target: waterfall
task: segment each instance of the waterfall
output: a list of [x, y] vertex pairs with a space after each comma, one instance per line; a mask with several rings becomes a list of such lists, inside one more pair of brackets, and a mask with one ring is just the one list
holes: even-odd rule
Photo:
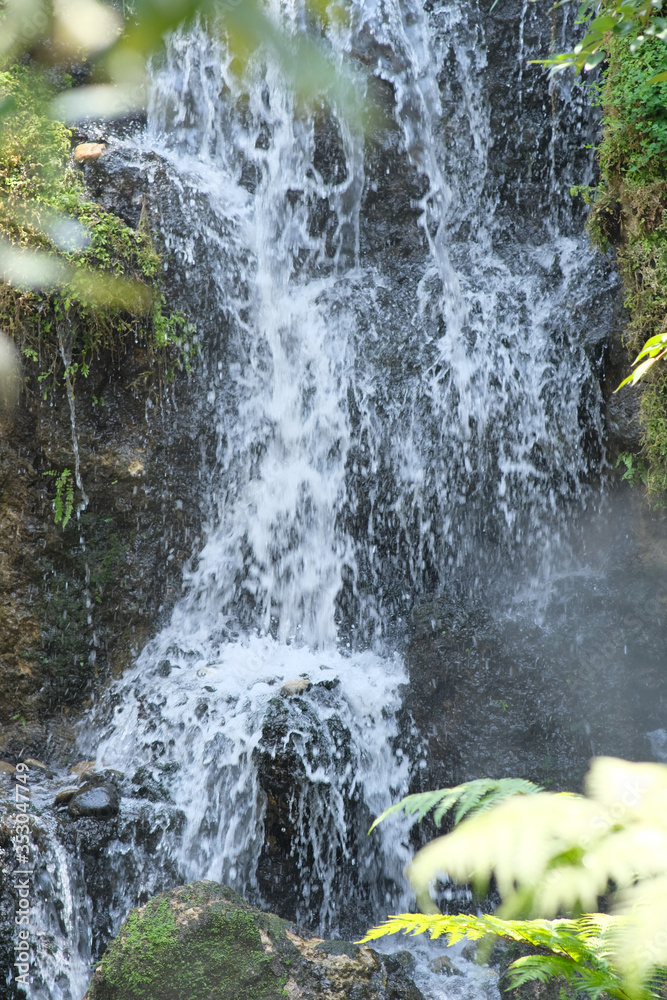
[[[88, 888], [83, 845], [71, 833], [68, 857], [49, 855], [43, 892], [79, 915], [73, 924], [45, 911], [41, 953], [44, 981], [33, 995], [79, 999], [91, 957], [133, 904], [178, 881], [205, 878], [226, 882], [254, 901], [273, 906], [283, 893], [284, 912], [322, 934], [351, 933], [410, 903], [400, 874], [410, 855], [404, 827], [365, 837], [369, 819], [408, 789], [409, 777], [426, 759], [407, 760], [397, 719], [406, 672], [400, 654], [406, 616], [420, 596], [437, 592], [499, 594], [526, 585], [564, 543], [564, 514], [589, 502], [604, 462], [597, 384], [587, 356], [587, 307], [614, 283], [587, 248], [575, 208], [555, 207], [569, 172], [591, 170], [590, 158], [568, 118], [589, 129], [587, 102], [575, 89], [550, 89], [523, 61], [544, 52], [549, 30], [525, 3], [509, 34], [510, 84], [499, 83], [497, 24], [474, 5], [410, 0], [353, 0], [348, 26], [332, 29], [330, 44], [368, 69], [368, 100], [377, 101], [386, 116], [366, 136], [336, 108], [302, 109], [270, 56], [258, 52], [239, 83], [223, 44], [201, 27], [171, 37], [153, 69], [148, 128], [121, 141], [128, 161], [148, 171], [175, 287], [202, 333], [203, 350], [191, 423], [201, 448], [208, 502], [205, 541], [193, 559], [172, 618], [93, 708], [79, 730], [78, 751], [117, 781], [123, 796], [100, 893]], [[48, 953], [59, 948], [60, 979]], [[278, 847], [272, 849], [265, 832], [275, 828]]]

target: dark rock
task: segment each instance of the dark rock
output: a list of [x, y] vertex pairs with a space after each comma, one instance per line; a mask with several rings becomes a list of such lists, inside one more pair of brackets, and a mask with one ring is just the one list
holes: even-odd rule
[[71, 817], [75, 818], [90, 817], [98, 819], [109, 819], [117, 815], [119, 807], [119, 798], [116, 786], [109, 782], [99, 784], [88, 782], [70, 798], [68, 805], [68, 811]]
[[140, 977], [142, 1000], [227, 1000], [313, 1000], [423, 1000], [423, 996], [400, 965], [366, 947], [302, 937], [290, 923], [250, 906], [236, 893], [213, 882], [200, 882], [170, 890], [150, 900], [145, 906], [131, 911], [95, 972], [85, 1000], [124, 1000], [135, 994], [134, 985]]
[[[659, 725], [667, 689], [664, 669], [666, 641], [659, 617], [652, 619], [644, 607], [645, 593], [637, 584], [643, 571], [638, 560], [650, 558], [662, 566], [665, 548], [656, 525], [652, 522], [650, 543], [645, 550], [624, 533], [611, 539], [606, 524], [619, 524], [619, 510], [609, 503], [606, 519], [588, 533], [587, 543], [610, 565], [618, 568], [618, 578], [600, 585], [600, 579], [566, 578], [554, 588], [540, 624], [516, 609], [512, 618], [491, 614], [489, 608], [471, 606], [445, 598], [422, 601], [413, 611], [405, 656], [409, 677], [403, 709], [404, 745], [415, 764], [410, 792], [450, 786], [479, 777], [521, 776], [552, 790], [579, 791], [591, 755], [603, 754], [633, 760], [648, 759], [646, 732]], [[641, 520], [642, 498], [636, 495], [635, 531], [640, 540], [648, 533]], [[432, 837], [437, 831], [427, 823], [415, 828], [414, 837]], [[627, 507], [635, 492], [617, 499], [628, 517]]]
[[537, 980], [529, 981], [518, 987], [510, 988], [510, 981], [507, 971], [510, 964], [519, 958], [531, 955], [551, 955], [547, 949], [536, 948], [520, 943], [511, 943], [501, 950], [498, 965], [499, 976], [498, 983], [499, 994], [508, 1000], [560, 1000], [562, 989], [562, 980], [556, 977], [544, 982]]
[[[257, 883], [263, 903], [284, 918], [296, 921], [301, 926], [315, 929], [353, 939], [361, 926], [371, 926], [376, 917], [372, 901], [395, 889], [372, 839], [366, 835], [373, 818], [354, 781], [359, 769], [358, 753], [345, 720], [345, 708], [339, 687], [314, 685], [305, 697], [273, 697], [267, 708], [260, 741], [253, 752], [259, 783], [265, 794], [264, 839], [256, 871]], [[329, 906], [332, 890], [326, 873], [334, 862], [336, 875], [334, 908]], [[344, 811], [344, 817], [330, 807], [336, 801]], [[341, 905], [336, 901], [355, 900], [354, 905]]]
[[358, 944], [340, 940], [331, 940], [322, 942], [316, 946], [315, 951], [330, 955], [345, 955], [352, 959], [356, 959], [360, 952], [360, 948]]
[[429, 967], [433, 973], [440, 973], [448, 976], [455, 975], [460, 975], [464, 974], [454, 965], [449, 957], [445, 955], [441, 955], [429, 962]]
[[148, 768], [142, 767], [137, 770], [132, 779], [132, 783], [135, 787], [132, 792], [133, 796], [146, 799], [153, 802], [164, 801], [169, 801], [169, 794], [166, 788], [162, 784], [154, 778]]
[[[186, 378], [178, 372], [167, 393], [146, 325], [138, 319], [131, 335], [118, 329], [118, 339], [97, 351], [88, 378], [76, 381], [76, 435], [81, 477], [89, 500], [66, 527], [54, 524], [53, 483], [43, 473], [72, 466], [72, 420], [67, 394], [58, 375], [47, 394], [40, 386], [40, 366], [24, 358], [22, 393], [11, 414], [0, 413], [0, 754], [11, 762], [30, 756], [54, 766], [71, 760], [72, 721], [97, 686], [120, 674], [156, 629], [180, 593], [182, 565], [197, 541], [200, 491], [195, 473], [201, 452], [191, 407], [181, 427], [174, 408]], [[162, 168], [158, 156], [147, 152], [136, 167], [129, 167], [109, 134], [78, 132], [77, 143], [110, 143], [104, 155], [84, 167], [88, 195], [99, 196], [101, 206], [127, 220], [128, 225], [157, 230], [163, 206], [155, 206], [156, 191], [148, 174]], [[162, 275], [168, 313], [174, 303], [171, 273]], [[83, 329], [71, 334], [76, 345], [98, 336]], [[24, 332], [17, 314], [17, 338]], [[25, 313], [46, 307], [46, 300]]]
[[69, 788], [61, 791], [56, 795], [54, 802], [54, 807], [58, 808], [68, 805], [74, 795], [81, 790], [76, 788]]
[[407, 972], [412, 972], [416, 966], [416, 961], [414, 955], [410, 952], [403, 949], [386, 956], [387, 960], [387, 968], [391, 971], [402, 969]]

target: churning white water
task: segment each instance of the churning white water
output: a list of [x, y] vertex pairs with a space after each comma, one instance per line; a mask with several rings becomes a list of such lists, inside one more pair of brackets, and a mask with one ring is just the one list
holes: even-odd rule
[[[139, 163], [156, 182], [155, 212], [186, 303], [205, 339], [194, 423], [215, 447], [202, 459], [202, 476], [210, 486], [205, 542], [192, 564], [173, 617], [82, 725], [78, 750], [118, 776], [122, 796], [117, 838], [105, 845], [111, 867], [118, 871], [108, 928], [114, 931], [131, 905], [148, 894], [186, 879], [213, 878], [262, 903], [273, 877], [271, 903], [281, 894], [274, 875], [262, 875], [272, 787], [291, 769], [278, 822], [289, 824], [289, 877], [298, 881], [288, 909], [305, 925], [329, 934], [356, 927], [410, 904], [400, 873], [408, 858], [405, 831], [399, 827], [365, 838], [370, 818], [405, 791], [420, 760], [407, 761], [397, 723], [405, 671], [399, 654], [404, 617], [420, 593], [489, 586], [505, 566], [527, 579], [559, 539], [561, 510], [586, 499], [586, 483], [601, 461], [598, 396], [584, 349], [585, 315], [563, 306], [599, 295], [604, 280], [570, 217], [559, 222], [563, 124], [556, 97], [541, 83], [545, 110], [535, 144], [547, 172], [536, 163], [519, 168], [519, 180], [543, 188], [529, 211], [517, 192], [508, 192], [505, 164], [490, 167], [494, 132], [485, 22], [467, 3], [429, 4], [429, 13], [416, 0], [355, 0], [349, 26], [329, 39], [340, 52], [363, 61], [393, 117], [377, 135], [365, 136], [336, 109], [305, 112], [266, 52], [255, 57], [242, 84], [231, 71], [225, 47], [202, 29], [175, 35], [154, 70], [147, 131], [124, 145], [128, 162]], [[92, 954], [85, 916], [95, 906], [76, 856], [53, 861], [46, 877], [51, 898], [63, 898], [64, 914], [44, 932], [44, 970], [49, 942], [56, 942], [61, 978], [44, 973], [43, 996], [78, 997], [83, 991]], [[510, 63], [518, 104], [531, 93], [524, 63]], [[305, 689], [295, 697], [280, 692], [285, 682], [303, 679]], [[524, 5], [516, 51], [526, 58]], [[567, 114], [576, 119], [579, 98], [570, 93]]]

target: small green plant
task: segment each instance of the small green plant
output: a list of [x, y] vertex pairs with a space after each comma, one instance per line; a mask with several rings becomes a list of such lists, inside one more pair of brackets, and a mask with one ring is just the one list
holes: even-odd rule
[[570, 196], [573, 198], [580, 196], [586, 205], [590, 205], [594, 202], [595, 190], [589, 185], [575, 185], [570, 188]]
[[54, 523], [57, 525], [62, 523], [62, 529], [66, 527], [71, 517], [73, 511], [74, 497], [74, 488], [70, 469], [65, 468], [59, 473], [55, 470], [49, 470], [44, 473], [45, 476], [55, 477], [55, 494], [52, 501], [54, 513]]
[[615, 468], [617, 468], [621, 465], [625, 465], [625, 471], [621, 477], [621, 481], [628, 481], [633, 487], [639, 483], [646, 485], [648, 478], [648, 470], [642, 459], [637, 459], [632, 453], [623, 452], [618, 457]]

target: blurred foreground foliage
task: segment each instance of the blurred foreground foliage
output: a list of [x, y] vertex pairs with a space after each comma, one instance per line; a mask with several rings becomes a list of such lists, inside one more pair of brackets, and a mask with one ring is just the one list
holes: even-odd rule
[[[340, 30], [345, 22], [345, 7], [318, 0], [307, 0], [304, 20], [296, 19], [289, 28], [259, 0], [134, 0], [122, 3], [122, 13], [113, 5], [91, 0], [4, 0], [0, 5], [0, 70], [15, 69], [5, 81], [0, 100], [0, 133], [6, 148], [17, 135], [17, 111], [42, 98], [39, 131], [30, 137], [49, 151], [36, 176], [23, 186], [24, 210], [5, 199], [1, 222], [13, 218], [19, 226], [28, 222], [35, 237], [39, 231], [44, 239], [27, 243], [5, 238], [0, 243], [0, 275], [18, 287], [52, 287], [55, 281], [71, 282], [77, 289], [83, 280], [80, 272], [52, 259], [47, 253], [54, 229], [68, 227], [70, 207], [53, 161], [60, 141], [63, 154], [69, 153], [65, 126], [85, 120], [113, 119], [146, 107], [147, 58], [160, 49], [166, 32], [203, 20], [210, 31], [224, 37], [233, 70], [242, 76], [246, 65], [261, 50], [280, 63], [300, 100], [324, 99], [341, 107], [349, 119], [365, 116], [361, 69], [353, 71], [325, 42], [326, 32]], [[129, 282], [110, 281], [91, 268], [86, 275], [85, 294], [138, 311], [150, 307], [141, 289]], [[35, 210], [34, 196], [45, 197], [53, 210], [47, 218]], [[30, 71], [19, 75], [15, 68], [29, 62]], [[58, 197], [49, 196], [48, 187], [58, 187]], [[71, 72], [75, 70], [77, 86], [72, 86]]]
[[0, 328], [5, 331], [0, 360], [0, 416], [15, 403], [22, 380], [18, 360], [22, 358], [26, 392], [46, 401], [54, 390], [64, 390], [71, 417], [74, 479], [62, 480], [71, 470], [54, 470], [55, 497], [53, 501], [55, 521], [66, 527], [72, 511], [72, 491], [76, 485], [78, 508], [88, 503], [81, 477], [76, 436], [76, 382], [94, 367], [103, 368], [129, 349], [141, 348], [146, 360], [146, 375], [170, 379], [177, 369], [189, 369], [197, 346], [194, 329], [180, 312], [167, 309], [161, 283], [162, 263], [146, 228], [133, 229], [120, 218], [97, 205], [86, 192], [82, 170], [71, 159], [71, 130], [51, 116], [52, 97], [67, 78], [62, 69], [45, 72], [42, 66], [15, 63], [0, 72], [0, 101], [5, 111], [0, 136]]
[[[88, 373], [91, 360], [101, 350], [122, 350], [130, 336], [161, 355], [166, 373], [189, 365], [194, 331], [180, 313], [167, 312], [159, 281], [160, 262], [147, 231], [136, 232], [86, 197], [81, 171], [72, 164], [70, 125], [84, 120], [100, 121], [143, 109], [146, 102], [146, 70], [148, 57], [160, 49], [166, 33], [203, 19], [210, 31], [222, 34], [238, 75], [260, 49], [281, 63], [300, 100], [324, 99], [339, 106], [350, 119], [366, 115], [360, 69], [352, 73], [325, 43], [325, 33], [345, 27], [345, 6], [317, 0], [306, 0], [305, 16], [287, 27], [259, 0], [134, 0], [103, 4], [95, 0], [0, 0], [0, 324], [18, 343], [24, 357], [40, 365], [40, 381], [47, 392], [50, 375], [61, 369], [72, 405], [74, 378]], [[17, 397], [10, 384], [20, 380], [19, 367], [5, 340], [0, 353], [0, 404]]]
[[[434, 937], [445, 936], [451, 944], [465, 937], [486, 942], [479, 955], [485, 956], [494, 937], [523, 942], [548, 951], [515, 960], [509, 971], [512, 985], [558, 977], [577, 990], [596, 998], [602, 993], [623, 1000], [659, 996], [667, 978], [667, 766], [602, 757], [593, 759], [586, 780], [586, 796], [517, 788], [514, 779], [507, 780], [509, 796], [484, 809], [471, 812], [449, 833], [418, 851], [407, 871], [423, 913], [396, 915], [366, 934], [364, 942], [400, 931], [414, 935], [427, 931]], [[431, 892], [439, 877], [471, 885], [483, 896], [493, 878], [503, 900], [494, 916], [441, 915], [431, 900]], [[425, 794], [454, 802], [470, 796], [470, 784]], [[585, 912], [596, 908], [602, 898], [611, 900], [611, 913]], [[405, 800], [382, 815], [405, 808]], [[492, 782], [498, 795], [505, 782]], [[407, 811], [414, 813], [415, 795]]]
[[[628, 39], [631, 53], [637, 53], [646, 40], [653, 39], [667, 41], [667, 18], [662, 16], [664, 0], [585, 0], [579, 3], [575, 23], [586, 26], [584, 35], [571, 51], [557, 53], [547, 59], [536, 61], [540, 64], [548, 66], [552, 75], [571, 69], [586, 72], [594, 69], [608, 59], [615, 43], [622, 39]], [[644, 81], [648, 86], [667, 80], [667, 74], [659, 72], [645, 75]], [[554, 3], [553, 9], [564, 6], [569, 0]]]

